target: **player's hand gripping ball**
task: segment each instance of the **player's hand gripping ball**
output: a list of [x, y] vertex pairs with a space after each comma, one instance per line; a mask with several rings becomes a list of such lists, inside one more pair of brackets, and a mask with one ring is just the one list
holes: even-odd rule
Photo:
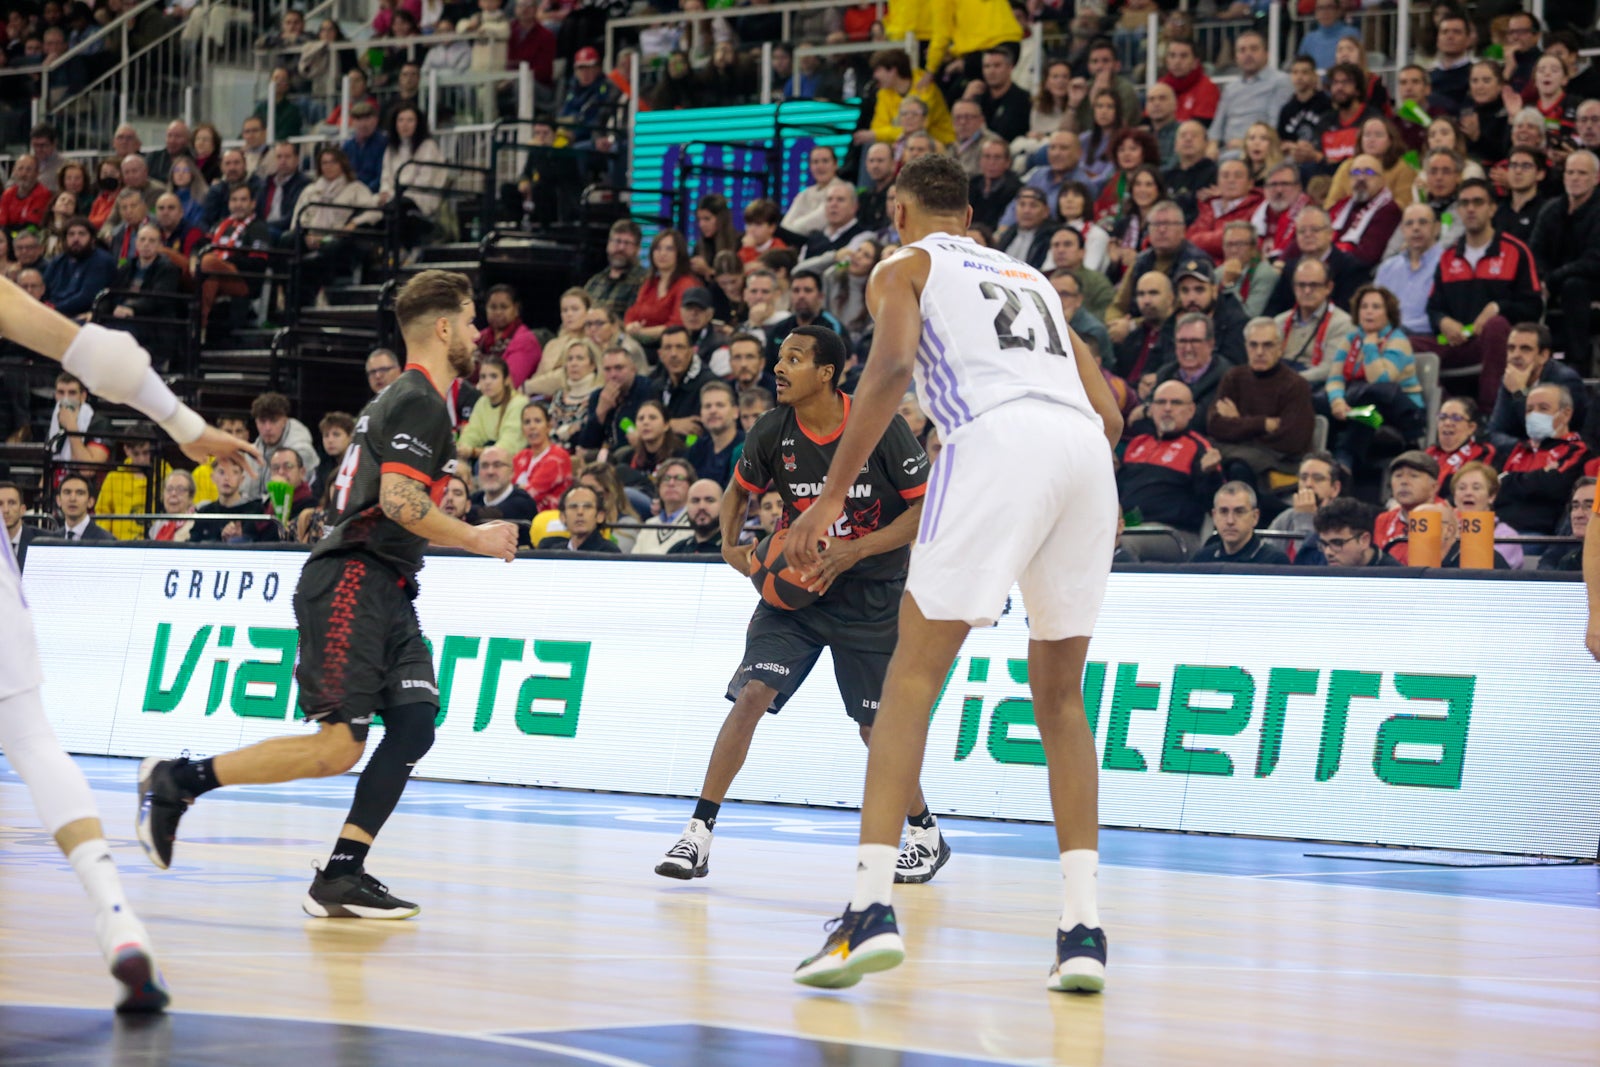
[[801, 574], [787, 563], [783, 550], [789, 531], [782, 528], [762, 540], [756, 547], [752, 560], [751, 580], [764, 601], [773, 607], [783, 610], [795, 610], [809, 605], [818, 599], [818, 594], [809, 591]]

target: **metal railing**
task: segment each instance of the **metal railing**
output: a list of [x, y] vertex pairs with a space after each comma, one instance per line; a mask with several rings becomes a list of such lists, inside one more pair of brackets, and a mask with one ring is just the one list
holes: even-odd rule
[[[175, 117], [183, 105], [184, 88], [198, 82], [196, 65], [183, 63], [183, 50], [176, 45], [186, 23], [178, 22], [135, 53], [133, 33], [146, 14], [161, 11], [159, 0], [144, 0], [71, 49], [41, 71], [37, 117], [58, 127], [63, 151], [82, 151], [109, 146], [113, 129], [129, 120], [134, 102], [168, 118]], [[59, 81], [69, 61], [80, 63], [109, 49], [121, 58], [112, 68], [94, 77], [69, 96], [70, 85], [51, 86], [53, 71]]]
[[[793, 15], [832, 9], [841, 9], [859, 6], [859, 0], [786, 0], [760, 7], [721, 8], [694, 12], [675, 12], [670, 17], [657, 14], [629, 16], [606, 20], [604, 59], [606, 68], [612, 68], [616, 61], [616, 31], [640, 29], [659, 25], [665, 21], [682, 24], [719, 20], [733, 22], [736, 35], [738, 21], [755, 17], [766, 18], [776, 14], [782, 18], [781, 41], [792, 41]], [[886, 0], [877, 0], [875, 5], [878, 21], [882, 20], [886, 7]]]

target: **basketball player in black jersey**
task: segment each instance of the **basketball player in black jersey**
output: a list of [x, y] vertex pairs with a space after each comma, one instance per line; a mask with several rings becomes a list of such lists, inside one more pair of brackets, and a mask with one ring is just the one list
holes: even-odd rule
[[414, 765], [431, 747], [439, 699], [430, 653], [421, 636], [413, 604], [424, 548], [431, 542], [509, 561], [514, 557], [518, 527], [500, 521], [472, 527], [435, 508], [455, 466], [454, 436], [444, 395], [455, 378], [470, 373], [477, 334], [471, 284], [461, 275], [432, 269], [414, 276], [396, 297], [395, 312], [409, 352], [407, 371], [364, 408], [334, 484], [336, 525], [315, 547], [301, 574], [293, 601], [301, 640], [296, 674], [306, 718], [320, 726], [316, 734], [278, 738], [208, 759], [144, 760], [139, 771], [139, 838], [147, 854], [160, 869], [169, 868], [178, 821], [195, 798], [222, 785], [269, 783], [342, 774], [359, 762], [374, 714], [383, 714], [385, 734], [357, 781], [351, 810], [327, 865], [317, 873], [302, 907], [314, 917], [399, 919], [416, 914], [421, 908], [394, 896], [363, 869], [368, 848], [397, 804]]
[[[733, 705], [717, 738], [694, 814], [682, 836], [656, 867], [657, 874], [682, 880], [706, 876], [713, 830], [720, 805], [745, 759], [754, 731], [765, 713], [776, 713], [802, 684], [825, 647], [831, 650], [836, 678], [847, 714], [857, 722], [863, 742], [870, 737], [886, 669], [896, 641], [898, 605], [920, 517], [930, 463], [906, 422], [896, 416], [850, 487], [848, 504], [829, 534], [831, 540], [813, 588], [824, 594], [812, 605], [790, 612], [759, 603], [748, 626], [745, 654], [726, 691]], [[782, 529], [816, 500], [850, 411], [851, 399], [838, 390], [847, 355], [842, 338], [823, 326], [795, 328], [782, 344], [775, 369], [778, 405], [752, 427], [722, 502], [723, 558], [743, 574], [751, 573], [754, 546], [738, 544], [749, 497], [774, 487], [783, 498]], [[910, 831], [898, 858], [897, 881], [926, 883], [948, 859], [951, 852], [918, 790], [911, 804]]]

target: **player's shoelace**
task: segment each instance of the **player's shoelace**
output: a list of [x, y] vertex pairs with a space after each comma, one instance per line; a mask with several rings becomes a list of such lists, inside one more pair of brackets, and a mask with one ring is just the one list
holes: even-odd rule
[[920, 844], [910, 844], [901, 851], [897, 859], [897, 868], [904, 870], [915, 870], [930, 864], [935, 856], [934, 851], [926, 846]]
[[698, 844], [690, 838], [685, 837], [680, 839], [674, 846], [667, 851], [666, 856], [674, 858], [679, 858], [689, 861], [692, 865], [698, 861], [700, 849]]

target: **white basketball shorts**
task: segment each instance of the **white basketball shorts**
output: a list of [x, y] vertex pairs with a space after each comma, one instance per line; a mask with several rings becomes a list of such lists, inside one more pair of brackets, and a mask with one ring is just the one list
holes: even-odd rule
[[905, 587], [927, 619], [964, 621], [976, 628], [993, 624], [1001, 615], [1014, 583], [1020, 586], [1033, 640], [1052, 640], [1091, 635], [1105, 595], [1114, 547], [1118, 501], [1111, 451], [1099, 422], [1072, 408], [1041, 400], [1021, 400], [990, 410], [952, 433], [935, 462]]
[[41, 686], [42, 676], [31, 616], [25, 604], [21, 590], [21, 574], [4, 532], [0, 531], [0, 562], [0, 699]]

